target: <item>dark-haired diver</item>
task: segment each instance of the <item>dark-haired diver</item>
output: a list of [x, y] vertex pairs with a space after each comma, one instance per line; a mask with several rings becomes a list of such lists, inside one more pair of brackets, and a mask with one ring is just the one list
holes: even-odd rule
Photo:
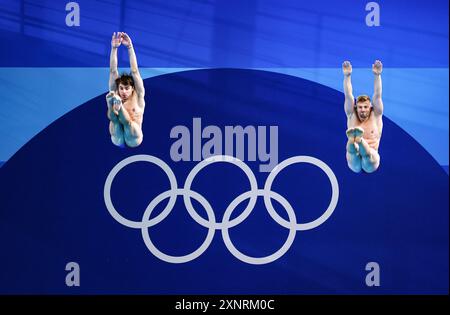
[[[113, 33], [111, 44], [109, 87], [109, 92], [106, 96], [108, 108], [107, 115], [110, 120], [109, 130], [111, 135], [111, 140], [115, 145], [123, 147], [125, 144], [130, 147], [134, 147], [138, 146], [142, 143], [143, 139], [142, 127], [145, 104], [144, 98], [145, 94], [144, 84], [139, 72], [136, 57], [130, 37], [124, 32]], [[122, 44], [127, 47], [130, 61], [131, 75], [127, 74], [123, 74], [119, 77], [117, 66], [117, 49]]]
[[383, 112], [381, 72], [382, 72], [382, 63], [377, 59], [372, 66], [372, 71], [374, 74], [374, 92], [371, 103], [370, 96], [364, 95], [357, 96], [356, 103], [352, 91], [351, 78], [352, 67], [349, 61], [345, 61], [342, 66], [344, 77], [344, 87], [345, 101], [344, 106], [347, 117], [347, 129], [346, 133], [348, 138], [346, 156], [349, 168], [353, 171], [358, 173], [362, 170], [368, 173], [374, 172], [379, 167], [380, 161], [378, 150], [383, 128], [382, 116]]

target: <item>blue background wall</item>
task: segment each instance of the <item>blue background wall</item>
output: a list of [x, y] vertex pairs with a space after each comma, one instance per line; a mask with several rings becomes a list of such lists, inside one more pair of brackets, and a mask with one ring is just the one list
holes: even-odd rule
[[[445, 168], [448, 163], [448, 1], [435, 1], [432, 6], [428, 1], [379, 1], [381, 27], [368, 27], [365, 23], [367, 1], [354, 0], [341, 2], [327, 1], [78, 1], [81, 15], [80, 27], [68, 27], [65, 23], [67, 1], [2, 1], [0, 3], [0, 36], [3, 44], [0, 53], [0, 92], [4, 97], [0, 119], [0, 134], [3, 140], [0, 149], [0, 161], [5, 161], [25, 143], [51, 122], [70, 110], [107, 90], [110, 40], [113, 31], [125, 31], [133, 38], [143, 76], [148, 77], [187, 68], [224, 67], [263, 68], [309, 79], [342, 91], [342, 77], [340, 67], [343, 60], [350, 60], [355, 68], [353, 79], [355, 94], [372, 93], [371, 63], [380, 58], [385, 64], [384, 85], [385, 114], [415, 138]], [[126, 52], [121, 49], [119, 67], [128, 67]]]
[[[3, 101], [0, 106], [0, 200], [2, 260], [0, 293], [73, 293], [64, 284], [64, 264], [70, 260], [80, 261], [88, 284], [75, 293], [398, 293], [448, 293], [448, 178], [441, 167], [448, 171], [448, 103], [448, 1], [380, 1], [381, 27], [368, 27], [365, 23], [367, 1], [79, 1], [82, 22], [78, 28], [65, 25], [67, 1], [0, 1], [0, 91]], [[337, 174], [342, 194], [338, 208], [329, 223], [313, 233], [302, 233], [288, 255], [276, 263], [256, 270], [238, 263], [217, 239], [201, 259], [181, 267], [164, 264], [149, 253], [137, 235], [117, 224], [107, 213], [100, 195], [106, 174], [122, 158], [138, 152], [168, 157], [169, 131], [174, 125], [189, 123], [195, 114], [216, 125], [275, 124], [280, 125], [280, 156], [310, 154], [324, 159]], [[133, 40], [142, 76], [147, 79], [146, 140], [138, 150], [118, 151], [109, 141], [103, 100], [108, 88], [108, 71], [111, 34], [118, 31], [126, 31]], [[381, 145], [382, 167], [374, 176], [356, 176], [347, 169], [343, 152], [345, 143], [341, 63], [350, 59], [354, 68], [353, 81], [355, 95], [374, 92], [370, 66], [376, 58], [383, 60], [383, 97], [385, 105], [385, 129]], [[244, 249], [258, 255], [276, 248], [275, 239], [267, 239], [262, 248], [254, 245], [259, 237], [268, 237], [257, 228], [268, 219], [264, 217], [250, 224], [249, 232], [235, 235]], [[171, 221], [195, 239], [168, 237], [171, 228], [159, 231], [159, 240], [168, 239], [167, 248], [190, 248], [202, 236], [200, 227], [184, 227], [187, 217]], [[384, 271], [383, 286], [378, 291], [370, 290], [363, 283], [365, 263], [371, 259], [381, 262]], [[216, 202], [225, 202], [222, 193], [232, 194], [242, 183], [234, 184], [236, 173], [214, 173], [230, 186], [211, 190], [206, 179], [198, 188], [208, 191]], [[296, 199], [296, 184], [308, 191], [309, 182], [296, 183], [305, 173], [296, 172], [278, 187], [290, 196], [296, 205], [314, 201]], [[361, 185], [381, 192], [378, 202], [361, 211], [365, 198], [355, 200], [352, 191]], [[309, 193], [313, 200], [321, 200], [322, 179], [314, 172], [306, 174], [318, 184], [319, 190]], [[209, 281], [212, 275], [224, 270], [240, 275], [240, 279], [231, 279], [222, 273], [215, 284]], [[119, 52], [119, 70], [127, 70], [129, 60], [123, 47]], [[172, 165], [180, 177], [193, 167], [189, 165]], [[212, 68], [237, 68], [265, 71], [232, 71], [204, 70]], [[161, 182], [157, 176], [150, 191], [160, 193]], [[138, 200], [134, 209], [138, 216], [147, 199]], [[307, 134], [315, 125], [325, 129], [311, 137]], [[323, 138], [332, 139], [329, 147], [316, 146]], [[221, 268], [204, 271], [215, 262], [218, 256]], [[285, 236], [271, 226], [269, 230], [281, 240]], [[118, 269], [124, 272], [116, 278], [107, 278]], [[208, 94], [210, 90], [219, 89], [221, 97]], [[126, 205], [127, 198], [118, 197], [118, 202]], [[77, 132], [81, 120], [86, 128]]]

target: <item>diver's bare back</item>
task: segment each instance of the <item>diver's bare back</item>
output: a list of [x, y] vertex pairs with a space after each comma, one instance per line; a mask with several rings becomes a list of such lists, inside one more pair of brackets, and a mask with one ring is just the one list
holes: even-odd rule
[[364, 129], [363, 139], [366, 140], [370, 147], [378, 151], [378, 149], [382, 133], [383, 124], [381, 115], [377, 115], [372, 111], [369, 117], [366, 121], [362, 122], [358, 119], [356, 112], [349, 116], [347, 122], [347, 127], [350, 128], [360, 127], [360, 128]]

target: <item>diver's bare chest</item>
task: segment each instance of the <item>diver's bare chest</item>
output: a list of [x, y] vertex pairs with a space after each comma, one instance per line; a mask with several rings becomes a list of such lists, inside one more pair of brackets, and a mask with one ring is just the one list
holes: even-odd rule
[[358, 122], [355, 125], [355, 127], [359, 127], [363, 129], [364, 129], [364, 138], [370, 138], [368, 139], [378, 138], [379, 136], [379, 131], [376, 123], [373, 119], [369, 119], [368, 121], [362, 123]]
[[371, 116], [367, 121], [363, 122], [359, 121], [356, 116], [357, 115], [353, 115], [350, 119], [349, 123], [349, 127], [359, 127], [363, 129], [364, 129], [364, 138], [374, 138], [379, 137], [380, 133], [380, 131], [376, 121], [375, 117]]
[[130, 116], [134, 117], [137, 116], [141, 115], [141, 113], [139, 109], [138, 104], [135, 102], [129, 104], [125, 103], [124, 106], [125, 110], [126, 109]]

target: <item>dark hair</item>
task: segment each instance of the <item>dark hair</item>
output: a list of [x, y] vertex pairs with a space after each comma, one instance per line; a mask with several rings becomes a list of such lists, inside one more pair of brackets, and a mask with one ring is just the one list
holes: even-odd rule
[[134, 82], [133, 78], [130, 74], [126, 73], [122, 73], [120, 77], [118, 77], [115, 81], [117, 89], [119, 86], [119, 84], [122, 84], [126, 86], [129, 85], [134, 88]]

